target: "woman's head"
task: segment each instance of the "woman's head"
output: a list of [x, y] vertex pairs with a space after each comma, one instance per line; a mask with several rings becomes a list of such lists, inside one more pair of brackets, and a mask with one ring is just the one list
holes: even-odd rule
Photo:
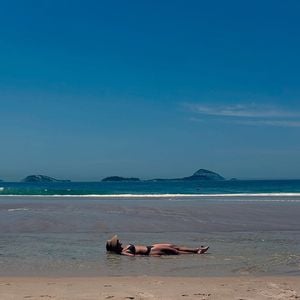
[[107, 240], [106, 245], [106, 250], [110, 252], [114, 252], [119, 253], [122, 251], [122, 247], [120, 246], [123, 244], [120, 243], [118, 238], [117, 235], [115, 235], [109, 240]]

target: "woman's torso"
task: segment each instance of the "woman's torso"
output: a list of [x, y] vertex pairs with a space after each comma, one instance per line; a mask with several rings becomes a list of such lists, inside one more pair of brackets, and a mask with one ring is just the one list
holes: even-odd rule
[[149, 255], [151, 250], [152, 246], [136, 245], [129, 244], [131, 245], [127, 245], [123, 250], [124, 251], [131, 254], [136, 255]]

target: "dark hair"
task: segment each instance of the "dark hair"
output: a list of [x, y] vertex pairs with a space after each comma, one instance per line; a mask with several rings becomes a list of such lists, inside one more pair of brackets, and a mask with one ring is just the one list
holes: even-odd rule
[[111, 244], [107, 241], [106, 246], [106, 250], [109, 251], [113, 251], [113, 248]]

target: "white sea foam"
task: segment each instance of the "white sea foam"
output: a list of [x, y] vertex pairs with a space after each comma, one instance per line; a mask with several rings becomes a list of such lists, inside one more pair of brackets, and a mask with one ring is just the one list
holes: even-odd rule
[[229, 193], [227, 194], [106, 194], [108, 195], [102, 194], [88, 194], [82, 195], [78, 194], [78, 195], [73, 194], [71, 195], [65, 194], [43, 195], [16, 195], [12, 194], [8, 195], [0, 195], [0, 197], [28, 197], [32, 198], [37, 197], [42, 198], [40, 197], [52, 198], [50, 197], [57, 198], [55, 197], [66, 198], [222, 198], [231, 197], [229, 198], [236, 197], [300, 197], [300, 193]]
[[15, 211], [27, 211], [30, 209], [24, 208], [12, 208], [7, 210], [10, 212]]
[[4, 187], [0, 187], [0, 192], [4, 190]]

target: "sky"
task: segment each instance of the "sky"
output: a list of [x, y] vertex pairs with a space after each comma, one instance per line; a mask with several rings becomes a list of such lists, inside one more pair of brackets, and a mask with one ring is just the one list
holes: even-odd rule
[[7, 181], [17, 181], [31, 174], [42, 174], [77, 181], [97, 181], [106, 176], [116, 175], [146, 178], [173, 178], [190, 175], [200, 168], [212, 170], [227, 178], [256, 179], [285, 179], [300, 178], [300, 2], [296, 0], [207, 1], [71, 1], [57, 0], [17, 1], [0, 1], [0, 178]]

